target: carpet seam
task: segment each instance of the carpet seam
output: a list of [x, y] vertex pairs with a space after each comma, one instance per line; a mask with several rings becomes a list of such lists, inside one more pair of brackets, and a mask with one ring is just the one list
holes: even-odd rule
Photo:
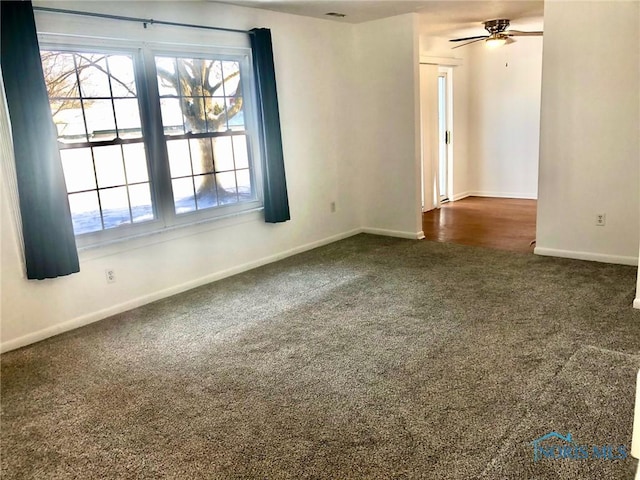
[[[587, 350], [595, 350], [604, 353], [618, 355], [632, 359], [640, 360], [640, 356], [603, 348], [592, 345], [584, 344], [580, 344], [567, 360], [556, 370], [554, 374], [540, 394], [536, 397], [538, 400], [544, 398], [553, 387], [552, 379], [557, 378], [577, 356], [581, 352]], [[509, 433], [503, 436], [502, 445], [496, 455], [490, 460], [477, 478], [485, 478], [489, 469], [496, 464], [497, 459], [501, 457], [511, 442], [508, 441], [525, 423], [529, 421], [533, 414], [529, 410], [521, 420], [511, 429]]]

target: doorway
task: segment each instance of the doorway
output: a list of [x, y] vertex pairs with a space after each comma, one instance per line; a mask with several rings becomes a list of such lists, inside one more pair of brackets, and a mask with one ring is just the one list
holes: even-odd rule
[[422, 196], [422, 211], [426, 212], [439, 207], [442, 202], [454, 199], [453, 184], [453, 159], [452, 138], [453, 112], [452, 89], [452, 68], [435, 64], [422, 63], [420, 67], [420, 94], [421, 128], [422, 160], [421, 164]]

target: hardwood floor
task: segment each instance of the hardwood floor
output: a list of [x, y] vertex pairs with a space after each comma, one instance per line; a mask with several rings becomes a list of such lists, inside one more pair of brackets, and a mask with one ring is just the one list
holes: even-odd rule
[[468, 197], [459, 201], [446, 203], [439, 209], [435, 209], [423, 214], [423, 229], [426, 239], [435, 241], [487, 247], [497, 249], [528, 253], [532, 253], [534, 247], [530, 243], [535, 239], [536, 231], [536, 212], [537, 200], [531, 200], [476, 197]]

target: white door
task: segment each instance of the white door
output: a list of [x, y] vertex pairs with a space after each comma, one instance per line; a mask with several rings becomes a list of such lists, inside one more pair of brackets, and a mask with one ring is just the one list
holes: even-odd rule
[[449, 199], [449, 183], [448, 179], [449, 169], [449, 162], [448, 155], [450, 140], [450, 134], [448, 118], [448, 84], [446, 72], [440, 72], [438, 78], [438, 174], [438, 178], [440, 201], [445, 201]]

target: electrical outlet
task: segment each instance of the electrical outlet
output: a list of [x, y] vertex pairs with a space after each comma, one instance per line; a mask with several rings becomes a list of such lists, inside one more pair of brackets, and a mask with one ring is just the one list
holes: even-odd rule
[[598, 213], [600, 214], [596, 214], [596, 220], [595, 225], [598, 226], [605, 226], [606, 224], [606, 214], [602, 213]]
[[116, 279], [115, 274], [115, 270], [113, 269], [106, 269], [105, 272], [106, 279], [107, 283], [115, 283]]
[[334, 201], [330, 203], [330, 209], [331, 213], [335, 213], [336, 211], [336, 202]]

